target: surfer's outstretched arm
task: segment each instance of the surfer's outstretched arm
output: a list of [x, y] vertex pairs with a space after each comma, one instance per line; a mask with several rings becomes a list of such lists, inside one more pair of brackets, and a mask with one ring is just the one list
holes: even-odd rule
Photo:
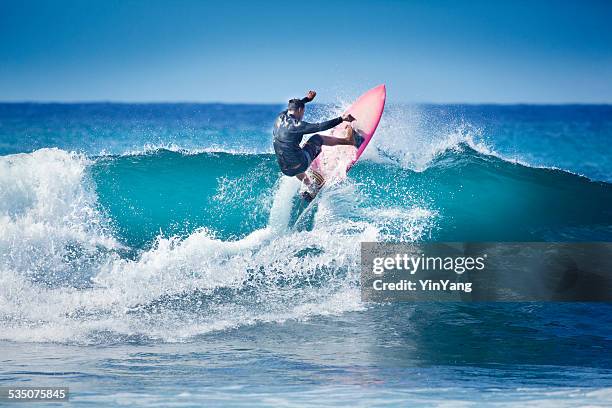
[[293, 128], [292, 130], [303, 134], [307, 134], [321, 132], [332, 128], [338, 125], [344, 121], [351, 122], [355, 120], [354, 116], [348, 114], [343, 115], [343, 116], [323, 122], [317, 123], [311, 123], [303, 121], [298, 122]]
[[301, 121], [294, 127], [293, 131], [298, 132], [302, 134], [308, 134], [320, 132], [333, 128], [339, 124], [343, 121], [342, 117], [338, 117], [324, 122], [316, 123], [312, 123]]

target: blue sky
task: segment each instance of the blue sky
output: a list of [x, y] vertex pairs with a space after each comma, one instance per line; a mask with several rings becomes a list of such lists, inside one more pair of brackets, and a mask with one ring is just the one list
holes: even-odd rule
[[122, 1], [0, 1], [0, 101], [105, 101], [148, 102], [157, 101], [282, 102], [313, 87], [324, 102], [356, 94], [379, 83], [387, 83], [389, 99], [396, 102], [541, 103], [612, 103], [612, 1], [312, 1]]

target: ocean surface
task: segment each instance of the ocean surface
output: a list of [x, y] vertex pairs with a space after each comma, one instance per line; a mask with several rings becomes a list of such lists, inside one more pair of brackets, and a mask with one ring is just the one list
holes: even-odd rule
[[[362, 303], [359, 286], [359, 249], [361, 241], [612, 241], [612, 106], [566, 105], [560, 106], [398, 105], [390, 103], [372, 142], [345, 182], [323, 191], [312, 227], [300, 232], [289, 229], [292, 198], [298, 186], [294, 180], [282, 177], [272, 154], [271, 125], [282, 106], [202, 104], [0, 104], [0, 386], [69, 386], [72, 406], [301, 406], [305, 405], [388, 406], [488, 405], [561, 406], [612, 405], [612, 303]], [[311, 121], [329, 118], [341, 111], [341, 103], [315, 106], [306, 114]]]

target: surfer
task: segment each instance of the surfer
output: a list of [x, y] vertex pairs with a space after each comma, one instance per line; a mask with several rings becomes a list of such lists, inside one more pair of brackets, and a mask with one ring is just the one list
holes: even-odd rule
[[341, 145], [352, 145], [359, 147], [363, 141], [363, 137], [354, 131], [351, 125], [347, 126], [347, 133], [345, 138], [339, 138], [317, 134], [311, 136], [304, 145], [299, 147], [304, 135], [323, 131], [333, 128], [344, 121], [351, 122], [355, 120], [353, 116], [348, 114], [320, 123], [309, 123], [303, 120], [305, 104], [312, 101], [317, 92], [310, 90], [305, 98], [289, 100], [287, 110], [280, 113], [274, 125], [273, 136], [273, 144], [280, 169], [285, 175], [297, 177], [307, 188], [311, 186], [311, 181], [305, 172], [316, 157], [320, 154], [322, 145], [330, 146]]

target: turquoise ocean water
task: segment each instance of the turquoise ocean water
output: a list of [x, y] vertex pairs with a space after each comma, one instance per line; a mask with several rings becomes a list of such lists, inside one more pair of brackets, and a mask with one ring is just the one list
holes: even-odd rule
[[[280, 176], [271, 148], [271, 125], [281, 106], [266, 105], [130, 104], [0, 104], [0, 385], [70, 386], [72, 405], [190, 406], [195, 405], [432, 405], [465, 403], [563, 405], [612, 403], [612, 305], [600, 303], [369, 304], [359, 301], [359, 244], [363, 241], [612, 241], [612, 106], [389, 105], [374, 139], [346, 182], [324, 191], [311, 228], [300, 232], [287, 229], [296, 182]], [[340, 107], [318, 105], [308, 113], [313, 121], [338, 114]]]

